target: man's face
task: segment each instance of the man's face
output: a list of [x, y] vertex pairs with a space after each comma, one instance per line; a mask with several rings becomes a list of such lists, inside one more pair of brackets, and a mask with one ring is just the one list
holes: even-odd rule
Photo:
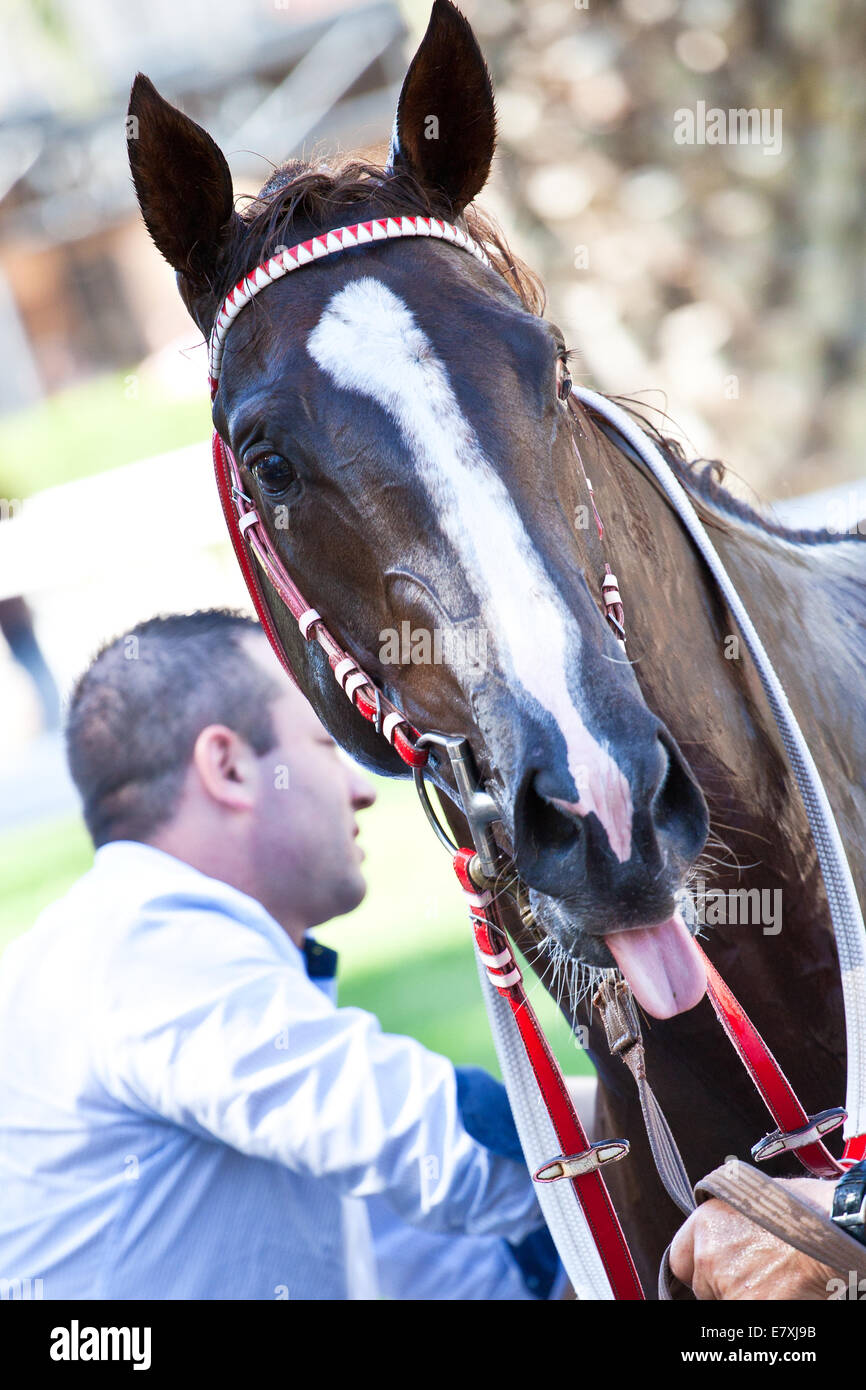
[[275, 917], [298, 917], [309, 927], [356, 908], [367, 888], [360, 868], [364, 855], [358, 840], [357, 812], [374, 803], [376, 792], [370, 781], [340, 750], [307, 701], [278, 666], [265, 637], [256, 635], [244, 639], [252, 656], [280, 686], [280, 694], [270, 705], [277, 745], [259, 759], [260, 793], [255, 811], [251, 848], [256, 875], [262, 886], [261, 899]]

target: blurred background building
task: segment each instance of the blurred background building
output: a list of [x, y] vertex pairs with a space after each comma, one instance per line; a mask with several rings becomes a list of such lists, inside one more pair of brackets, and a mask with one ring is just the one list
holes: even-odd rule
[[0, 263], [4, 274], [0, 331], [19, 348], [0, 384], [0, 410], [11, 410], [101, 371], [137, 364], [185, 329], [184, 313], [142, 234], [125, 158], [124, 119], [131, 78], [139, 68], [229, 150], [238, 189], [257, 190], [267, 173], [266, 149], [279, 154], [324, 141], [330, 144], [381, 137], [388, 124], [404, 67], [404, 21], [393, 4], [301, 3], [273, 4], [156, 0], [143, 11], [107, 0], [15, 0], [9, 40], [0, 56], [0, 89], [7, 94], [0, 113]]
[[[4, 0], [0, 71], [0, 601], [10, 603], [0, 648], [0, 832], [0, 872], [13, 887], [0, 935], [20, 929], [56, 887], [55, 874], [31, 871], [47, 857], [67, 877], [86, 855], [53, 724], [51, 683], [21, 633], [21, 597], [61, 696], [101, 640], [154, 611], [247, 601], [226, 540], [212, 481], [204, 348], [138, 218], [126, 162], [125, 116], [129, 84], [138, 69], [212, 133], [228, 155], [238, 194], [257, 192], [274, 163], [294, 154], [359, 149], [384, 153], [402, 76], [429, 17], [429, 0], [149, 0]], [[863, 446], [866, 435], [866, 283], [862, 243], [866, 216], [865, 11], [825, 0], [465, 0], [464, 6], [494, 74], [500, 136], [494, 175], [481, 200], [548, 286], [549, 313], [581, 355], [575, 369], [587, 383], [667, 410], [697, 454], [721, 458], [761, 497], [790, 504], [799, 524], [821, 525], [827, 514], [811, 495], [827, 491], [852, 519], [866, 515]], [[736, 112], [756, 114], [747, 139], [731, 135]], [[416, 841], [427, 843], [420, 817], [412, 822]]]

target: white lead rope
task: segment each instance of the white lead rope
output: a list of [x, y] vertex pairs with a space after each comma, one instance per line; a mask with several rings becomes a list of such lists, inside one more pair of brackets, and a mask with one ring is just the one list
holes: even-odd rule
[[866, 1123], [866, 927], [844, 846], [820, 774], [768, 654], [718, 554], [708, 536], [684, 488], [656, 445], [624, 410], [589, 388], [575, 386], [572, 393], [586, 407], [609, 422], [627, 441], [656, 478], [705, 561], [737, 623], [758, 672], [798, 784], [815, 844], [826, 890], [838, 951], [845, 1009], [848, 1065], [846, 1104], [848, 1116], [843, 1132], [846, 1139], [865, 1133]]
[[[511, 1009], [492, 983], [476, 942], [475, 949], [481, 985], [493, 1039], [515, 1123], [529, 1171], [534, 1173], [559, 1150], [559, 1142], [530, 1063]], [[613, 1293], [593, 1235], [569, 1181], [535, 1184], [536, 1195], [551, 1236], [577, 1298], [592, 1301], [613, 1299]]]

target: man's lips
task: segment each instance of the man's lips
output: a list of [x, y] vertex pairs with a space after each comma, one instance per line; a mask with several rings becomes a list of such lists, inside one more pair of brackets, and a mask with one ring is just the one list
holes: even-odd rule
[[649, 1014], [660, 1019], [668, 1018], [693, 1008], [705, 994], [707, 984], [705, 971], [701, 958], [680, 912], [676, 911], [667, 921], [655, 925], [607, 934], [604, 939], [636, 999]]

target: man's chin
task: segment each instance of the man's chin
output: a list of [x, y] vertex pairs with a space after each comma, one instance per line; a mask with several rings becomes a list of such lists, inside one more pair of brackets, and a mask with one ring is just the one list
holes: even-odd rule
[[360, 905], [367, 893], [367, 884], [362, 874], [358, 871], [353, 875], [347, 876], [338, 884], [334, 884], [335, 890], [328, 916], [323, 921], [351, 913]]
[[351, 912], [360, 905], [367, 893], [367, 883], [360, 875], [355, 890], [351, 895], [351, 899], [348, 905], [342, 909], [343, 913]]

